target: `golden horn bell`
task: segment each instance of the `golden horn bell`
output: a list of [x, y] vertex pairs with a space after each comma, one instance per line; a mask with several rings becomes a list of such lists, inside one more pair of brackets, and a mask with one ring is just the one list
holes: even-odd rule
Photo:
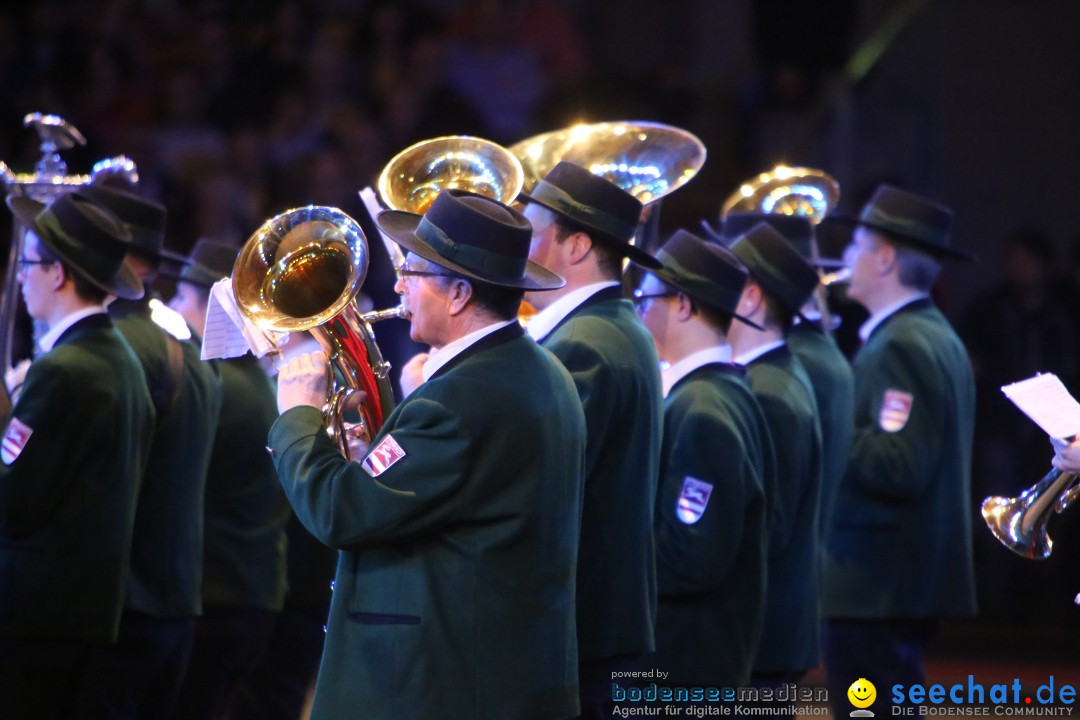
[[445, 136], [419, 142], [399, 152], [382, 170], [377, 185], [379, 194], [385, 204], [391, 209], [423, 214], [442, 189], [461, 189], [487, 196], [506, 204], [511, 204], [523, 188], [524, 172], [518, 159], [504, 147], [488, 140], [469, 136]]
[[[368, 269], [369, 255], [365, 236], [357, 222], [336, 207], [308, 206], [287, 211], [267, 220], [246, 242], [235, 261], [232, 276], [233, 293], [240, 311], [260, 329], [276, 332], [311, 331], [328, 353], [330, 361], [336, 370], [323, 411], [324, 419], [340, 452], [351, 460], [349, 437], [371, 441], [395, 405], [388, 376], [389, 364], [383, 361], [369, 323], [392, 317], [402, 317], [401, 309], [361, 314], [354, 304]], [[358, 404], [352, 394], [362, 389], [366, 396]]]
[[560, 161], [571, 162], [611, 181], [646, 204], [659, 199], [682, 186], [698, 173], [706, 159], [706, 147], [696, 136], [686, 130], [658, 123], [623, 121], [581, 124], [531, 137], [510, 146], [509, 150], [520, 160], [525, 172], [525, 193], [530, 192], [543, 177]]
[[835, 208], [840, 196], [840, 187], [838, 182], [825, 172], [812, 168], [778, 165], [768, 172], [762, 173], [744, 183], [726, 200], [721, 209], [721, 218], [733, 212], [796, 215], [806, 217], [812, 224], [817, 224]]
[[1051, 555], [1053, 544], [1047, 530], [1050, 518], [1056, 513], [1060, 513], [1080, 496], [1080, 487], [1077, 476], [1054, 468], [1042, 479], [1015, 498], [995, 496], [987, 497], [981, 505], [982, 517], [993, 534], [1005, 547], [1022, 556], [1031, 559], [1046, 559]]

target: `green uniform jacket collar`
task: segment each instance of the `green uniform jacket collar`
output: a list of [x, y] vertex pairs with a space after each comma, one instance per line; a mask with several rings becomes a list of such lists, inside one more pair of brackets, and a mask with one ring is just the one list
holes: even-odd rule
[[740, 379], [745, 379], [746, 375], [746, 366], [735, 363], [709, 362], [696, 368], [680, 379], [672, 386], [668, 394], [670, 396], [682, 384], [690, 379], [703, 374], [707, 374], [717, 372], [721, 374], [728, 375]]
[[882, 320], [875, 326], [866, 340], [867, 341], [884, 326], [890, 323], [893, 319], [906, 313], [920, 311], [934, 307], [933, 300], [929, 297], [921, 297], [902, 306], [894, 312]]
[[432, 375], [429, 381], [438, 377], [467, 358], [476, 353], [495, 347], [524, 334], [524, 329], [520, 324], [515, 323], [490, 333], [452, 358]]
[[545, 338], [550, 337], [564, 324], [570, 320], [580, 311], [584, 308], [603, 302], [623, 299], [621, 286], [611, 286], [601, 289], [592, 295], [570, 312], [546, 334]]
[[98, 312], [77, 321], [62, 333], [53, 346], [54, 348], [62, 343], [74, 333], [86, 330], [108, 329], [114, 326], [108, 314]]

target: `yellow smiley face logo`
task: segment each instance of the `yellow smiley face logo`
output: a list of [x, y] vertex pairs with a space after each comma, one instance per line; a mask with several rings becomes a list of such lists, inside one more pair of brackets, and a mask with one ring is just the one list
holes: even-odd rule
[[873, 684], [864, 678], [860, 678], [849, 687], [847, 694], [849, 700], [852, 705], [857, 708], [864, 709], [873, 704], [876, 698], [876, 689]]

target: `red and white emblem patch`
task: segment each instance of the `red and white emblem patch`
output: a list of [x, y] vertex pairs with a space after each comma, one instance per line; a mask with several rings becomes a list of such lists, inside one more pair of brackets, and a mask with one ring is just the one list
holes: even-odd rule
[[879, 426], [886, 432], [897, 432], [903, 429], [909, 419], [914, 398], [912, 394], [893, 389], [887, 389], [884, 394], [879, 415]]
[[392, 436], [388, 434], [365, 458], [361, 463], [366, 472], [373, 477], [377, 477], [406, 455], [404, 451]]
[[19, 456], [33, 432], [31, 428], [17, 418], [13, 417], [0, 444], [0, 457], [5, 465], [11, 465]]
[[712, 484], [688, 476], [684, 478], [682, 489], [676, 504], [676, 515], [684, 524], [694, 524], [703, 516], [713, 489]]

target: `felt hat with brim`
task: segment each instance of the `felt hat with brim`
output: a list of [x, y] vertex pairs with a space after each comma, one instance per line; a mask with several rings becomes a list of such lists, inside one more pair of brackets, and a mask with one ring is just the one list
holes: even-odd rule
[[883, 234], [890, 240], [916, 249], [938, 258], [974, 261], [974, 256], [950, 247], [953, 212], [947, 207], [915, 194], [889, 185], [880, 185], [856, 218], [840, 215], [828, 216], [824, 221], [842, 223], [865, 227]]
[[7, 196], [6, 203], [20, 223], [35, 233], [41, 242], [69, 267], [95, 286], [117, 297], [125, 299], [139, 299], [145, 292], [140, 279], [122, 262], [130, 245], [130, 233], [125, 225], [114, 215], [77, 191], [71, 191], [58, 196], [47, 205], [24, 196]]
[[532, 230], [530, 222], [518, 212], [488, 197], [462, 190], [443, 189], [422, 216], [410, 212], [392, 210], [381, 212], [376, 219], [377, 226], [403, 248], [427, 260], [464, 276], [499, 286], [535, 291], [559, 289], [565, 285], [564, 279], [528, 259]]
[[647, 269], [658, 268], [659, 264], [652, 255], [631, 243], [639, 223], [643, 205], [639, 200], [612, 182], [577, 165], [563, 161], [553, 167], [529, 194], [521, 193], [518, 200], [535, 203], [587, 230], [591, 236], [615, 249], [633, 262]]
[[99, 205], [105, 207], [127, 225], [132, 237], [130, 250], [142, 253], [151, 257], [178, 262], [184, 262], [184, 256], [164, 248], [167, 212], [164, 205], [144, 198], [136, 194], [116, 188], [99, 185], [86, 185], [79, 191]]
[[707, 241], [683, 229], [675, 231], [665, 244], [657, 251], [656, 258], [662, 264], [660, 268], [648, 271], [668, 285], [684, 292], [699, 302], [730, 315], [744, 323], [761, 331], [762, 327], [736, 312], [748, 275], [747, 271], [733, 253], [719, 244]]
[[810, 297], [820, 280], [818, 273], [784, 238], [781, 234], [768, 224], [761, 222], [736, 239], [730, 250], [746, 267], [750, 275], [764, 291], [773, 297], [787, 310], [797, 314]]
[[158, 276], [186, 282], [206, 288], [211, 288], [216, 282], [231, 275], [239, 248], [226, 244], [200, 239], [178, 269], [168, 269], [160, 271]]
[[719, 241], [728, 246], [759, 223], [764, 222], [781, 234], [799, 253], [808, 262], [815, 267], [832, 269], [845, 266], [841, 259], [819, 257], [814, 260], [814, 226], [806, 216], [762, 213], [728, 213], [722, 221]]

